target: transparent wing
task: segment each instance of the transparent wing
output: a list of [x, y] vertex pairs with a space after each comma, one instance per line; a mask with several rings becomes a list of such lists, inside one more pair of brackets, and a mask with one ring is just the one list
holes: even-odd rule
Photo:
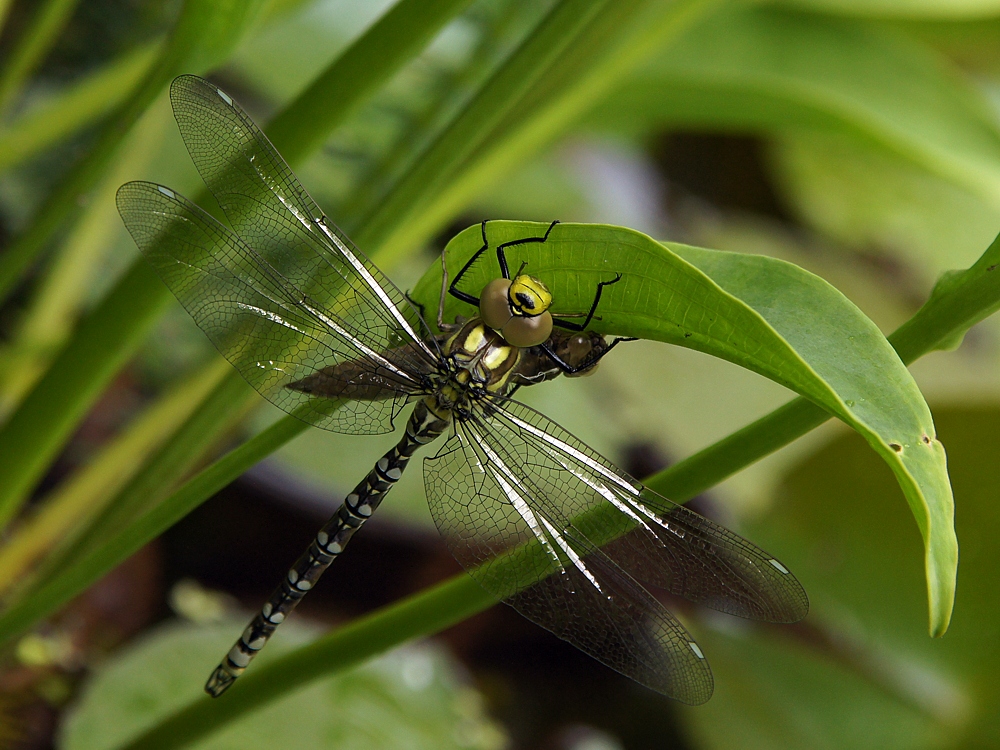
[[518, 402], [498, 399], [472, 423], [477, 433], [500, 445], [507, 455], [522, 462], [520, 468], [539, 492], [532, 500], [541, 510], [598, 543], [609, 557], [639, 580], [691, 601], [737, 616], [775, 623], [799, 622], [808, 613], [808, 598], [802, 586], [780, 561], [739, 535], [650, 490], [548, 418]]
[[425, 485], [431, 513], [441, 533], [456, 558], [485, 589], [529, 619], [613, 669], [661, 693], [690, 704], [703, 704], [713, 693], [711, 669], [693, 639], [663, 605], [592, 543], [573, 529], [559, 530], [558, 521], [530, 506], [528, 498], [541, 492], [520, 470], [516, 456], [497, 452], [495, 442], [460, 426], [438, 455], [425, 461]]
[[389, 279], [349, 241], [324, 215], [267, 138], [233, 99], [208, 81], [187, 74], [172, 81], [170, 96], [175, 118], [193, 162], [237, 234], [261, 259], [325, 310], [337, 310], [339, 318], [359, 332], [368, 332], [367, 345], [376, 350], [397, 347], [399, 337], [426, 356], [432, 354], [432, 337], [415, 309]]
[[426, 463], [425, 476], [428, 498], [437, 525], [456, 557], [487, 590], [516, 607], [521, 613], [615, 669], [656, 690], [689, 703], [703, 702], [711, 693], [711, 675], [691, 637], [636, 580], [732, 614], [779, 622], [796, 621], [805, 615], [809, 604], [801, 586], [781, 563], [737, 535], [643, 487], [550, 420], [519, 403], [498, 400], [469, 420], [456, 426], [456, 433], [439, 454]]
[[[321, 428], [360, 434], [380, 434], [392, 429], [392, 419], [410, 395], [421, 391], [420, 375], [433, 367], [432, 361], [420, 350], [398, 345], [405, 340], [401, 331], [386, 324], [375, 330], [363, 328], [365, 318], [352, 314], [354, 300], [329, 301], [326, 308], [277, 271], [235, 235], [194, 204], [165, 187], [143, 182], [130, 182], [118, 189], [117, 204], [123, 221], [144, 256], [214, 344], [250, 384], [277, 407]], [[355, 396], [359, 387], [376, 400], [340, 402], [339, 398]], [[310, 386], [320, 375], [325, 383], [322, 389]]]

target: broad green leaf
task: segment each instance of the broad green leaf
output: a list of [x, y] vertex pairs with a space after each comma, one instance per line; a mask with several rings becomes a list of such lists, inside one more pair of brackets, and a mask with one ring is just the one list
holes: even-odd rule
[[[422, 644], [405, 647], [336, 677], [325, 680], [247, 716], [192, 747], [207, 750], [238, 748], [336, 748], [422, 750], [442, 749], [497, 750], [505, 744], [502, 732], [484, 713], [482, 701], [472, 688], [461, 684], [453, 661], [442, 649]], [[227, 650], [245, 623], [232, 618], [211, 626], [172, 623], [155, 631], [104, 665], [90, 682], [62, 728], [60, 746], [64, 750], [110, 750], [118, 747], [199, 694], [207, 671]], [[294, 622], [284, 626], [259, 659], [264, 665], [309, 640], [310, 630]]]
[[906, 262], [927, 283], [946, 269], [967, 266], [995, 236], [1000, 225], [1000, 206], [984, 202], [980, 197], [878, 147], [851, 137], [816, 133], [789, 133], [779, 136], [771, 147], [772, 161], [784, 195], [799, 216], [825, 235], [854, 248], [876, 248]]
[[[720, 357], [759, 373], [812, 400], [862, 434], [895, 472], [924, 540], [931, 632], [938, 636], [946, 630], [953, 602], [957, 547], [953, 523], [953, 506], [943, 446], [937, 441], [931, 414], [910, 374], [877, 327], [846, 298], [820, 278], [786, 262], [764, 257], [707, 250], [669, 243], [665, 246], [636, 231], [602, 225], [557, 225], [545, 243], [524, 245], [507, 252], [512, 269], [526, 260], [528, 272], [544, 280], [554, 293], [553, 311], [567, 313], [588, 310], [598, 283], [622, 275], [621, 281], [604, 289], [595, 330], [611, 335], [632, 336], [681, 345]], [[451, 278], [483, 243], [478, 224], [457, 235], [445, 249]], [[547, 224], [490, 221], [486, 228], [490, 245], [544, 234]], [[499, 273], [495, 252], [487, 252], [463, 279], [463, 289], [474, 294]], [[412, 292], [432, 316], [437, 308], [441, 279], [440, 265], [435, 264]], [[471, 307], [449, 296], [444, 319], [473, 314]]]
[[859, 22], [765, 8], [734, 8], [730, 6], [690, 31], [626, 85], [620, 86], [589, 120], [598, 127], [644, 130], [652, 124], [759, 131], [814, 130], [846, 134], [871, 142], [977, 194], [989, 204], [1000, 207], [1000, 137], [995, 116], [981, 96], [930, 48], [900, 34]]

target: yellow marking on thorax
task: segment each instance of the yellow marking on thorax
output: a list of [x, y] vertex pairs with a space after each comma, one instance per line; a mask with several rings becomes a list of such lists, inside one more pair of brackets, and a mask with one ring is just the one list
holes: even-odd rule
[[482, 360], [484, 365], [489, 369], [493, 370], [499, 367], [507, 360], [511, 353], [512, 347], [508, 346], [494, 346]]
[[462, 347], [466, 352], [473, 353], [477, 352], [483, 347], [485, 340], [485, 329], [483, 325], [478, 325], [469, 331], [462, 343]]

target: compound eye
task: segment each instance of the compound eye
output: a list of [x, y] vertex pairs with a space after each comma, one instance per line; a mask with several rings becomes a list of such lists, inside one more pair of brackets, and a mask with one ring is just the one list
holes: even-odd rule
[[480, 296], [480, 317], [487, 326], [493, 329], [500, 330], [511, 320], [512, 313], [508, 294], [512, 281], [502, 278], [498, 278], [489, 282], [483, 289]]
[[511, 283], [508, 293], [510, 308], [516, 315], [531, 316], [540, 315], [548, 310], [552, 302], [551, 294], [545, 285], [539, 280], [527, 275], [518, 275]]
[[509, 321], [500, 331], [507, 343], [514, 347], [525, 348], [535, 346], [545, 342], [551, 334], [553, 325], [552, 315], [546, 312], [532, 317], [513, 316]]

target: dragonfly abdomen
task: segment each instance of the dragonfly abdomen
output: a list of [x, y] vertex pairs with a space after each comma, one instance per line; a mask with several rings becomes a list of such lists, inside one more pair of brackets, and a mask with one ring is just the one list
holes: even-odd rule
[[278, 626], [313, 587], [323, 573], [343, 551], [352, 537], [375, 511], [388, 491], [397, 483], [416, 449], [442, 435], [450, 421], [450, 413], [443, 417], [430, 410], [424, 399], [417, 403], [408, 421], [404, 435], [396, 446], [380, 458], [366, 477], [351, 492], [331, 519], [318, 533], [307, 549], [289, 570], [285, 578], [211, 675], [205, 686], [205, 691], [214, 697], [221, 695], [245, 670], [253, 658], [264, 646]]

